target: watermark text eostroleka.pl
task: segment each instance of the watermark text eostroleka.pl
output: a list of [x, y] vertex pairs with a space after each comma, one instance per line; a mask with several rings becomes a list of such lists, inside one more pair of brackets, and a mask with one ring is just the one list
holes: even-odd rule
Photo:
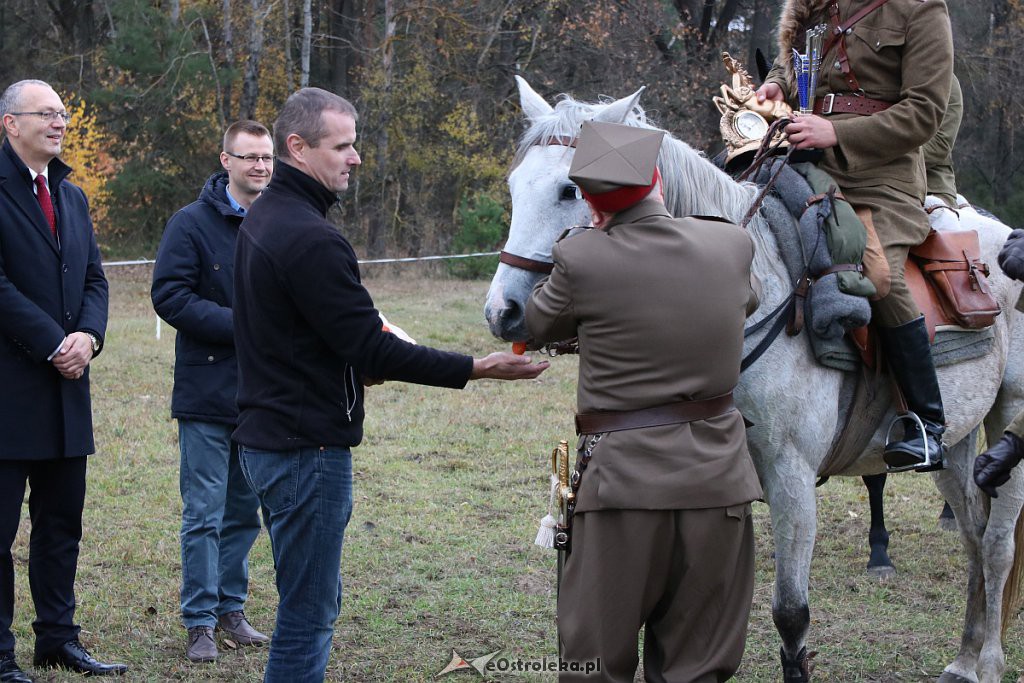
[[483, 677], [496, 674], [558, 673], [567, 672], [580, 673], [585, 675], [601, 672], [601, 658], [585, 661], [565, 661], [556, 657], [552, 658], [527, 659], [499, 656], [500, 650], [469, 659], [461, 655], [453, 649], [450, 663], [436, 674], [435, 679], [462, 670], [475, 671]]

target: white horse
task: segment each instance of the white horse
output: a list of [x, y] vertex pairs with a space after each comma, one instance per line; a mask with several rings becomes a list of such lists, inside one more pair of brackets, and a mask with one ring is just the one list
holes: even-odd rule
[[[960, 650], [938, 681], [998, 683], [1006, 666], [1001, 640], [1004, 624], [1016, 611], [1022, 564], [1022, 525], [1017, 524], [1024, 501], [1024, 468], [1018, 468], [991, 505], [972, 481], [975, 436], [982, 421], [991, 444], [1024, 402], [1024, 326], [1014, 309], [1021, 287], [993, 267], [1009, 228], [968, 208], [961, 210], [961, 223], [979, 229], [983, 259], [993, 266], [990, 282], [1003, 309], [994, 326], [994, 347], [987, 355], [938, 370], [948, 423], [945, 439], [951, 446], [946, 469], [932, 475], [937, 486], [956, 514], [969, 565], [965, 623]], [[809, 626], [808, 579], [816, 530], [815, 480], [827, 452], [844, 424], [852, 375], [819, 365], [803, 336], [780, 336], [742, 376], [735, 394], [740, 410], [756, 425], [748, 430], [748, 440], [771, 513], [777, 566], [772, 616], [782, 639], [784, 681], [809, 681], [805, 643]], [[550, 262], [551, 246], [566, 227], [589, 224], [588, 210], [568, 176], [574, 141], [583, 120], [595, 119], [651, 128], [638, 104], [640, 92], [616, 101], [587, 104], [563, 96], [554, 108], [517, 76], [521, 104], [529, 124], [519, 146], [509, 180], [513, 209], [506, 251], [529, 261]], [[736, 182], [684, 142], [666, 134], [659, 160], [666, 203], [673, 215], [719, 215], [739, 224], [755, 199], [756, 187]], [[523, 269], [526, 261], [514, 266], [503, 262], [493, 277], [484, 311], [493, 335], [507, 341], [528, 340], [523, 318], [526, 300], [542, 273]], [[788, 296], [792, 287], [767, 221], [758, 215], [747, 227], [756, 245], [753, 269], [764, 285], [759, 317], [767, 314]], [[860, 475], [885, 471], [881, 456], [885, 430], [894, 412], [889, 408], [868, 448], [842, 474]], [[747, 351], [764, 333], [759, 331], [746, 341]]]

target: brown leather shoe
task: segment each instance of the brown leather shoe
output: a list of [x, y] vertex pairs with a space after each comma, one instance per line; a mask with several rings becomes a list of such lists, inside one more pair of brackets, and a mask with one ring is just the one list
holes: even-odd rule
[[186, 655], [189, 660], [193, 662], [211, 662], [216, 660], [218, 656], [218, 652], [214, 636], [214, 631], [213, 627], [205, 626], [199, 626], [188, 629], [188, 642], [186, 651]]
[[239, 610], [226, 613], [218, 618], [218, 629], [224, 632], [226, 636], [239, 645], [261, 645], [269, 642], [269, 637], [253, 628], [245, 616], [243, 611]]

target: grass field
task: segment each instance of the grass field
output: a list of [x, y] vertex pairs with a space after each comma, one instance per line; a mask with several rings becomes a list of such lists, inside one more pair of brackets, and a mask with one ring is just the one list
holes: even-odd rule
[[[429, 681], [450, 661], [453, 649], [471, 659], [500, 649], [503, 657], [532, 660], [555, 657], [554, 552], [532, 545], [538, 521], [546, 513], [548, 454], [558, 438], [571, 438], [576, 362], [563, 356], [539, 379], [524, 383], [475, 382], [462, 392], [391, 383], [369, 389], [365, 442], [354, 451], [355, 507], [342, 560], [345, 594], [328, 672], [328, 681]], [[83, 642], [100, 657], [129, 662], [131, 681], [260, 681], [267, 649], [226, 649], [216, 664], [191, 664], [183, 657], [185, 635], [178, 618], [180, 504], [176, 426], [169, 416], [174, 334], [164, 325], [159, 341], [148, 293], [148, 268], [110, 269], [111, 309], [106, 348], [91, 370], [98, 454], [90, 459], [89, 486], [77, 589]], [[925, 474], [891, 476], [885, 496], [897, 578], [882, 582], [866, 576], [868, 512], [866, 494], [859, 479], [833, 479], [818, 491], [818, 539], [810, 578], [811, 626], [807, 649], [817, 650], [815, 681], [929, 681], [955, 656], [962, 624], [964, 569], [958, 536], [937, 529], [941, 499]], [[411, 267], [379, 276], [368, 269], [367, 285], [381, 310], [422, 343], [480, 355], [501, 347], [488, 334], [481, 313], [487, 283], [425, 278]], [[771, 617], [773, 571], [769, 510], [756, 503], [757, 581], [746, 655], [737, 681], [779, 681], [778, 640]], [[252, 551], [249, 617], [260, 630], [272, 631], [276, 600], [268, 538], [263, 532]], [[15, 629], [19, 662], [30, 665], [32, 612], [27, 579], [27, 520], [16, 542], [17, 598]], [[1007, 634], [1007, 682], [1016, 681], [1024, 665], [1024, 625], [1018, 619]], [[504, 674], [496, 680], [554, 680], [553, 674]], [[76, 675], [36, 672], [40, 681], [75, 681]], [[462, 671], [436, 680], [476, 680], [477, 673]]]

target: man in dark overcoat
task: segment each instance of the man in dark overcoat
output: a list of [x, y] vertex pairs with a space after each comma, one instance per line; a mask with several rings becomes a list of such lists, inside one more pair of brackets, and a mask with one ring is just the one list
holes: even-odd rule
[[579, 338], [578, 416], [580, 481], [572, 523], [571, 551], [566, 558], [558, 600], [558, 626], [562, 661], [568, 669], [559, 680], [632, 682], [638, 661], [638, 633], [644, 627], [644, 669], [647, 680], [674, 683], [707, 683], [726, 680], [737, 670], [743, 653], [754, 584], [754, 543], [750, 505], [762, 492], [747, 447], [743, 419], [731, 401], [739, 377], [744, 323], [759, 303], [751, 271], [754, 244], [742, 229], [721, 219], [701, 217], [673, 218], [662, 201], [655, 168], [663, 132], [597, 122], [584, 124], [569, 174], [591, 206], [594, 228], [562, 239], [553, 246], [554, 271], [533, 292], [526, 309], [526, 325], [537, 343]]
[[14, 567], [11, 550], [19, 526], [22, 504], [28, 483], [31, 526], [28, 571], [35, 612], [35, 666], [66, 668], [91, 675], [124, 674], [126, 666], [99, 662], [80, 644], [74, 590], [86, 484], [86, 457], [94, 452], [89, 383], [89, 363], [102, 349], [108, 313], [108, 290], [84, 192], [66, 179], [72, 170], [58, 158], [69, 118], [59, 96], [43, 81], [28, 80], [10, 85], [0, 98], [0, 117], [5, 135], [0, 152], [0, 372], [6, 390], [0, 396], [0, 564], [0, 682], [21, 683], [32, 680], [14, 661], [15, 640], [11, 630], [14, 612]]

